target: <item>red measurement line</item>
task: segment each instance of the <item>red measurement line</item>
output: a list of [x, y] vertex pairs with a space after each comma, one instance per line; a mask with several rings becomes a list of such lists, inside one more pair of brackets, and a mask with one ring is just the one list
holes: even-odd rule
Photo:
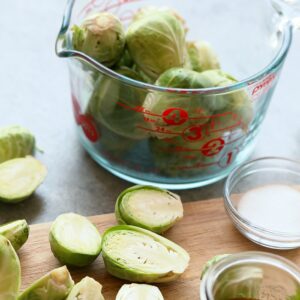
[[147, 131], [151, 132], [155, 132], [165, 134], [179, 135], [182, 133], [174, 132], [166, 131], [162, 131], [155, 129], [143, 128], [145, 127], [140, 126], [136, 126], [137, 128]]
[[234, 140], [232, 140], [228, 142], [226, 142], [226, 145], [232, 144], [232, 143], [236, 142], [245, 137], [244, 135], [243, 135], [239, 137]]

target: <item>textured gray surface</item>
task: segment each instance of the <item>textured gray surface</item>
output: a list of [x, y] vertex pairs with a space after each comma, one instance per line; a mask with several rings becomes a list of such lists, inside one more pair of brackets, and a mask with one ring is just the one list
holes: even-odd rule
[[[47, 166], [49, 171], [47, 179], [32, 198], [23, 203], [11, 206], [0, 204], [0, 223], [13, 219], [26, 217], [30, 223], [35, 223], [52, 220], [59, 214], [64, 212], [73, 211], [86, 215], [91, 215], [112, 212], [116, 196], [130, 184], [115, 177], [100, 167], [87, 155], [78, 142], [73, 124], [70, 101], [68, 75], [66, 66], [63, 60], [59, 60], [54, 53], [54, 42], [60, 24], [65, 1], [55, 0], [38, 2], [37, 0], [6, 0], [1, 3], [0, 20], [1, 33], [0, 38], [0, 126], [11, 124], [20, 124], [31, 129], [36, 135], [39, 147], [43, 149], [46, 153], [37, 155]], [[294, 42], [288, 58], [266, 119], [260, 134], [254, 157], [274, 155], [300, 159], [300, 82], [299, 78], [300, 62], [300, 35], [298, 31], [294, 38]], [[222, 195], [223, 181], [216, 184], [203, 188], [179, 192], [184, 201], [190, 201], [215, 197]]]

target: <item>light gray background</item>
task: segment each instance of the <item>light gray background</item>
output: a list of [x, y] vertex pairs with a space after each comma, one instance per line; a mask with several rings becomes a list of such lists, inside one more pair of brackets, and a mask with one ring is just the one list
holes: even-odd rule
[[[36, 134], [38, 146], [46, 152], [36, 155], [48, 168], [49, 173], [45, 182], [34, 196], [21, 204], [15, 205], [0, 204], [0, 223], [17, 218], [26, 218], [31, 223], [50, 221], [61, 213], [72, 211], [86, 215], [91, 215], [112, 212], [116, 196], [131, 184], [115, 177], [97, 165], [85, 152], [78, 142], [73, 123], [70, 99], [68, 74], [65, 62], [54, 55], [54, 42], [61, 23], [62, 14], [65, 4], [65, 0], [26, 0], [2, 0], [0, 14], [0, 126], [11, 124], [19, 124], [29, 128]], [[300, 32], [297, 32], [288, 58], [266, 119], [260, 134], [254, 157], [274, 155], [300, 159]], [[223, 181], [208, 187], [179, 192], [185, 202], [214, 197], [222, 195]]]

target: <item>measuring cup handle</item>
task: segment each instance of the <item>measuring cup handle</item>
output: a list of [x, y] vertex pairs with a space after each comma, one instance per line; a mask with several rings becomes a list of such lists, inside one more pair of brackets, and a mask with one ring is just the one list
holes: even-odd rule
[[287, 23], [291, 24], [295, 29], [300, 29], [300, 0], [271, 0], [273, 6], [278, 13], [285, 19]]

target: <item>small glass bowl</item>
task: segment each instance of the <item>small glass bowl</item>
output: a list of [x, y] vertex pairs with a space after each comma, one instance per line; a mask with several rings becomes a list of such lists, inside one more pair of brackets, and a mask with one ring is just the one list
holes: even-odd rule
[[279, 300], [294, 299], [298, 299], [299, 295], [300, 279], [300, 272], [297, 266], [288, 260], [280, 256], [262, 252], [251, 252], [245, 252], [233, 254], [223, 258], [208, 268], [201, 281], [200, 288], [200, 300], [245, 299], [258, 299], [265, 300], [274, 299]]
[[[289, 159], [274, 157], [267, 157], [248, 162], [233, 170], [226, 180], [224, 191], [224, 202], [226, 211], [237, 229], [245, 236], [252, 241], [258, 244], [269, 248], [278, 249], [292, 249], [300, 247], [300, 229], [293, 232], [281, 232], [268, 228], [264, 228], [256, 224], [254, 220], [247, 219], [241, 215], [237, 208], [243, 195], [247, 192], [254, 189], [269, 185], [282, 185], [291, 187], [295, 189], [300, 187], [300, 163]], [[283, 223], [283, 219], [277, 221]]]

